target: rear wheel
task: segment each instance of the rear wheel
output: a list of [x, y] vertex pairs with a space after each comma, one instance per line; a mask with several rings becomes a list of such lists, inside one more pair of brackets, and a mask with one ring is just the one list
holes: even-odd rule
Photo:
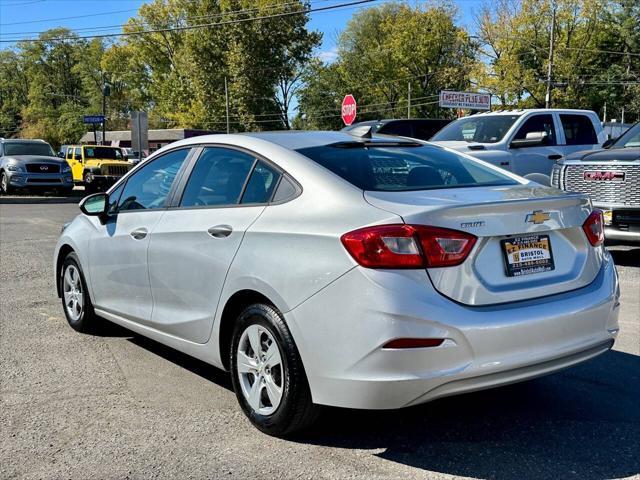
[[311, 394], [300, 357], [292, 337], [281, 315], [274, 307], [264, 304], [255, 304], [244, 310], [237, 321], [233, 336], [231, 352], [231, 364], [232, 380], [239, 403], [252, 424], [265, 433], [277, 436], [287, 435], [305, 428], [315, 421], [320, 408], [311, 402]]
[[67, 255], [64, 261], [60, 276], [62, 299], [63, 307], [65, 315], [69, 324], [74, 330], [85, 333], [93, 330], [97, 324], [97, 318], [95, 315], [87, 289], [86, 284], [77, 255], [73, 251]]

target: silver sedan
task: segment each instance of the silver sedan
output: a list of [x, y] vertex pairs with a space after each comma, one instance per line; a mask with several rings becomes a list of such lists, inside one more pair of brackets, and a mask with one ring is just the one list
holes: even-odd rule
[[619, 290], [614, 264], [603, 246], [603, 221], [586, 196], [541, 186], [450, 149], [418, 141], [371, 135], [365, 128], [351, 132], [308, 132], [202, 136], [174, 143], [155, 153], [105, 193], [89, 196], [80, 203], [81, 213], [60, 235], [54, 258], [56, 284], [69, 325], [79, 331], [89, 331], [103, 318], [230, 372], [238, 402], [254, 426], [272, 435], [285, 435], [311, 424], [323, 405], [368, 409], [392, 409], [423, 403], [437, 398], [526, 380], [577, 364], [610, 350], [618, 331]]

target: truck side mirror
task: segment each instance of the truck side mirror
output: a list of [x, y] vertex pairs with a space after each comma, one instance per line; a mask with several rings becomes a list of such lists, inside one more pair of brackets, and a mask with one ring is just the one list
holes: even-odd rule
[[615, 142], [617, 138], [609, 138], [602, 144], [602, 148], [609, 148]]
[[545, 145], [548, 143], [548, 134], [544, 131], [539, 132], [531, 132], [527, 133], [525, 139], [513, 139], [509, 147], [514, 148], [518, 148], [531, 147]]

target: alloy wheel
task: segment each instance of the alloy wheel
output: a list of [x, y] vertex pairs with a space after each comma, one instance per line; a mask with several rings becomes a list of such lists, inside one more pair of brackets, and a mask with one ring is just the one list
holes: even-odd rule
[[249, 405], [255, 413], [266, 416], [274, 413], [278, 408], [281, 402], [283, 394], [285, 373], [280, 350], [274, 336], [265, 328], [256, 324], [252, 324], [245, 329], [238, 344], [237, 353], [237, 374], [243, 395]]
[[77, 321], [81, 318], [83, 311], [84, 298], [83, 294], [82, 283], [79, 271], [74, 265], [68, 265], [65, 271], [63, 279], [63, 293], [66, 310], [69, 316], [73, 321]]

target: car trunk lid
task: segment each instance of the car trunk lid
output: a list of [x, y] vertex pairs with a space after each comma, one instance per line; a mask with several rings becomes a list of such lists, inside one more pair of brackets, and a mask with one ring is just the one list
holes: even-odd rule
[[[595, 249], [589, 243], [582, 229], [583, 223], [591, 211], [591, 203], [587, 197], [579, 194], [567, 194], [552, 187], [510, 186], [442, 189], [404, 192], [365, 192], [365, 199], [374, 206], [399, 215], [407, 224], [435, 226], [468, 232], [478, 237], [476, 244], [466, 260], [459, 266], [427, 269], [431, 282], [440, 293], [460, 303], [476, 306], [496, 304], [545, 296], [580, 288], [591, 283], [598, 273], [602, 260], [602, 249]], [[543, 259], [544, 267], [522, 263], [528, 258], [538, 258], [538, 254], [549, 257], [551, 261]]]

